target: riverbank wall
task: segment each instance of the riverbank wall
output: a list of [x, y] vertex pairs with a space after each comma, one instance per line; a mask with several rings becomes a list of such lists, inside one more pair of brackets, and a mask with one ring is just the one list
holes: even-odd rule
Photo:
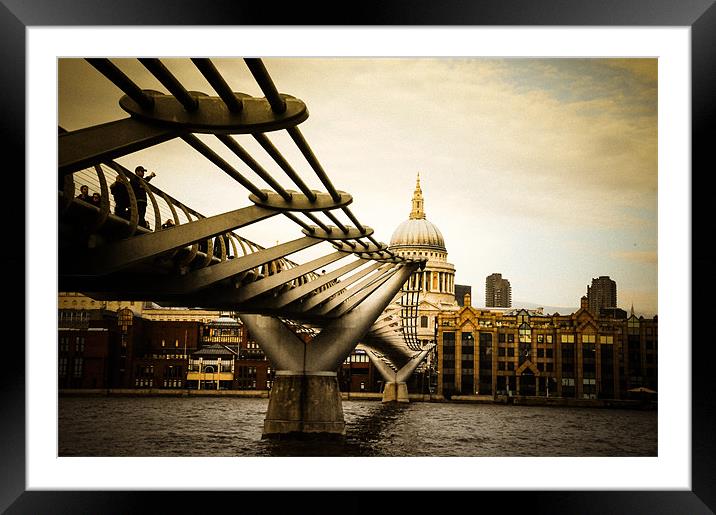
[[[414, 402], [438, 402], [496, 404], [530, 406], [548, 406], [627, 409], [657, 409], [657, 403], [653, 401], [646, 402], [635, 400], [603, 399], [581, 399], [550, 397], [507, 396], [475, 395], [453, 395], [448, 399], [436, 394], [409, 394], [409, 401]], [[82, 397], [101, 396], [141, 397], [153, 396], [160, 397], [208, 397], [269, 398], [269, 390], [204, 390], [182, 389], [59, 389], [59, 397], [69, 397], [78, 396]], [[341, 397], [343, 401], [359, 400], [382, 401], [382, 394], [369, 392], [342, 392]]]

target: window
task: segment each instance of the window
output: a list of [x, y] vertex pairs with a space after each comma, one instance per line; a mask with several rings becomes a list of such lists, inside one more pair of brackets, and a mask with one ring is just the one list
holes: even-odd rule
[[582, 337], [582, 342], [585, 343], [595, 343], [596, 341], [596, 335], [594, 334], [583, 334]]
[[538, 334], [537, 337], [537, 343], [544, 343], [544, 335], [542, 334]]
[[82, 377], [83, 358], [79, 357], [74, 359], [73, 373], [73, 377], [77, 378]]
[[529, 325], [524, 323], [520, 325], [518, 335], [519, 342], [524, 343], [531, 343], [532, 340], [531, 335], [531, 329]]
[[628, 321], [628, 334], [631, 335], [638, 335], [640, 327], [639, 326], [639, 320], [634, 316], [632, 316]]
[[454, 370], [455, 366], [455, 332], [443, 332], [443, 365], [444, 373], [447, 374], [449, 370]]
[[84, 342], [85, 338], [83, 337], [79, 337], [79, 335], [76, 339], [75, 351], [78, 352], [83, 352], [84, 350]]
[[420, 320], [420, 324], [421, 328], [427, 328], [428, 326], [428, 321], [429, 321], [427, 316], [421, 316]]
[[60, 357], [58, 361], [58, 368], [59, 376], [64, 378], [67, 374], [68, 358], [66, 357]]
[[572, 334], [562, 334], [561, 337], [561, 342], [564, 343], [574, 343], [575, 341], [574, 335]]
[[613, 335], [603, 335], [599, 337], [599, 340], [600, 344], [608, 344], [610, 345], [614, 343], [614, 339]]
[[546, 342], [549, 343], [553, 343], [553, 339], [552, 335], [546, 335]]

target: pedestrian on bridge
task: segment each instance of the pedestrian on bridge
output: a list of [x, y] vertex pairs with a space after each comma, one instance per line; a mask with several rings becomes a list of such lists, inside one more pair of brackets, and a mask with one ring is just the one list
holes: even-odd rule
[[125, 184], [123, 184], [118, 174], [114, 183], [110, 186], [110, 190], [113, 196], [115, 203], [115, 207], [114, 214], [127, 220], [130, 218], [129, 212], [130, 204], [129, 195]]
[[80, 188], [80, 193], [77, 197], [77, 198], [86, 202], [91, 203], [91, 198], [89, 195], [89, 190], [87, 185], [82, 185]]
[[133, 189], [136, 198], [138, 210], [138, 225], [148, 228], [148, 224], [145, 220], [145, 215], [147, 207], [147, 195], [145, 185], [138, 179], [144, 179], [144, 181], [148, 182], [157, 175], [154, 171], [145, 178], [144, 175], [147, 170], [142, 165], [135, 167], [135, 175], [130, 177], [130, 183]]

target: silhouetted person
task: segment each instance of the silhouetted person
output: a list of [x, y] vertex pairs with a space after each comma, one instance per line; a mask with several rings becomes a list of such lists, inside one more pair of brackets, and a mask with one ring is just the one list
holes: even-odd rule
[[91, 201], [92, 204], [98, 207], [100, 207], [101, 203], [101, 198], [100, 194], [95, 192], [92, 196]]
[[86, 202], [91, 203], [91, 198], [89, 195], [89, 190], [87, 185], [82, 185], [80, 188], [80, 194], [75, 198], [82, 200]]
[[118, 174], [115, 181], [110, 187], [110, 190], [113, 196], [115, 203], [115, 207], [114, 214], [127, 220], [131, 219], [129, 211], [130, 203], [129, 195], [125, 184], [121, 180]]
[[109, 188], [112, 193], [112, 197], [114, 198], [114, 214], [129, 221], [129, 192], [127, 191], [127, 187], [117, 175], [117, 177]]
[[171, 219], [167, 219], [165, 223], [161, 225], [162, 229], [167, 229], [173, 227], [175, 227], [175, 224], [173, 220]]
[[149, 228], [145, 219], [145, 215], [147, 207], [147, 195], [145, 187], [139, 179], [141, 178], [148, 182], [157, 174], [153, 172], [144, 179], [144, 175], [147, 170], [142, 165], [136, 167], [134, 176], [130, 176], [130, 183], [133, 189], [136, 199], [138, 210], [138, 225]]

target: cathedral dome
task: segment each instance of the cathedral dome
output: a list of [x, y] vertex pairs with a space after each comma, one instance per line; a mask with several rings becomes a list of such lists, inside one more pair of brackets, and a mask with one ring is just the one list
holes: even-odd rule
[[412, 209], [409, 219], [401, 223], [394, 231], [390, 243], [390, 248], [398, 250], [416, 247], [446, 252], [444, 239], [439, 229], [431, 222], [426, 219], [424, 209], [424, 202], [418, 176], [415, 190], [412, 202]]
[[390, 244], [390, 248], [415, 247], [425, 247], [446, 252], [444, 239], [439, 229], [424, 217], [423, 219], [409, 219], [401, 223], [396, 229], [391, 237]]

